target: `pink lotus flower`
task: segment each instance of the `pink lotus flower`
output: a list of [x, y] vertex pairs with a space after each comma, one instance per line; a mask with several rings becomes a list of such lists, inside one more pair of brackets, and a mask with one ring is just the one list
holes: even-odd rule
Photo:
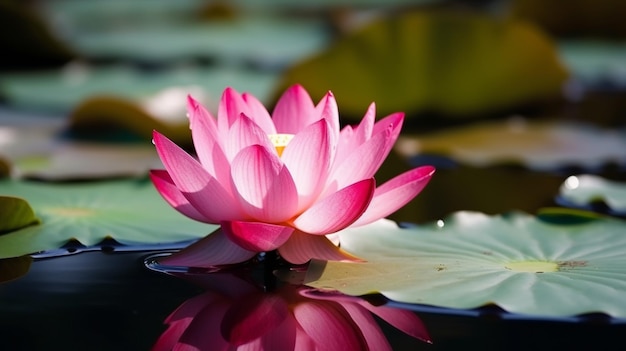
[[391, 150], [400, 132], [404, 116], [401, 112], [390, 115], [375, 123], [375, 104], [371, 104], [359, 126], [340, 129], [337, 104], [330, 91], [316, 106], [302, 86], [297, 85], [288, 89], [279, 100], [271, 116], [266, 109], [254, 96], [227, 88], [221, 99], [216, 119], [193, 98], [188, 97], [188, 112], [197, 159], [188, 154], [163, 135], [155, 131], [153, 137], [157, 151], [166, 169], [151, 171], [151, 178], [156, 188], [169, 204], [190, 218], [207, 223], [220, 224], [220, 229], [177, 254], [162, 260], [166, 264], [204, 267], [246, 261], [258, 253], [277, 249], [282, 257], [292, 263], [304, 263], [313, 258], [325, 260], [353, 260], [357, 259], [333, 244], [326, 236], [348, 227], [364, 225], [391, 214], [415, 197], [426, 185], [434, 172], [434, 167], [426, 166], [407, 171], [377, 188], [373, 177]]
[[323, 292], [302, 286], [286, 285], [268, 294], [249, 283], [230, 274], [217, 273], [203, 276], [212, 283], [213, 288], [184, 302], [166, 320], [168, 327], [154, 345], [152, 351], [188, 350], [205, 350], [306, 351], [310, 350], [365, 351], [369, 350], [384, 351], [392, 349], [372, 313], [403, 332], [419, 340], [430, 342], [430, 338], [423, 323], [413, 312], [384, 306], [374, 306], [361, 298], [348, 296], [334, 292]]

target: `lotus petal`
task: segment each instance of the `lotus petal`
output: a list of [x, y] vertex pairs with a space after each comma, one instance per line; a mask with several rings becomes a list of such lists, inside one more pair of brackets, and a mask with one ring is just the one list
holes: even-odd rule
[[335, 232], [350, 225], [359, 217], [363, 214], [370, 202], [375, 189], [375, 180], [373, 178], [360, 181], [344, 188], [315, 203], [298, 217], [294, 221], [294, 225], [301, 231], [311, 234], [323, 235]]
[[285, 226], [259, 222], [230, 221], [222, 223], [222, 228], [228, 238], [233, 242], [246, 250], [260, 252], [275, 250], [286, 242], [294, 231], [294, 228]]
[[182, 250], [169, 256], [159, 259], [158, 262], [165, 265], [191, 267], [210, 268], [216, 266], [243, 262], [250, 259], [255, 256], [255, 252], [247, 250], [229, 240], [222, 230], [218, 230], [194, 243]]

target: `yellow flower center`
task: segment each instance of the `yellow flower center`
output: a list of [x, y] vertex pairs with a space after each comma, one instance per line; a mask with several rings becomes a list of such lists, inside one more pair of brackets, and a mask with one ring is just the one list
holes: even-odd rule
[[294, 135], [292, 134], [270, 134], [268, 136], [270, 140], [274, 146], [277, 152], [279, 157], [281, 157], [285, 147], [286, 147], [289, 142], [293, 139]]

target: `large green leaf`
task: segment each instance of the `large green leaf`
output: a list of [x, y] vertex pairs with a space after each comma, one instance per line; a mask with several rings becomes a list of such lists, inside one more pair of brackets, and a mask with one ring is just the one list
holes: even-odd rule
[[585, 174], [583, 175], [571, 176], [567, 178], [560, 188], [559, 194], [559, 198], [563, 203], [574, 207], [585, 208], [592, 206], [594, 202], [603, 201], [609, 208], [609, 212], [626, 215], [626, 183], [608, 180], [594, 175]]
[[313, 264], [308, 284], [315, 287], [336, 289], [351, 295], [379, 292], [396, 301], [465, 309], [495, 304], [510, 312], [555, 317], [569, 316], [595, 312], [602, 312], [615, 317], [626, 318], [624, 295], [626, 288], [626, 222], [610, 218], [573, 222], [569, 224], [556, 224], [542, 221], [532, 216], [520, 213], [498, 216], [491, 216], [474, 212], [458, 212], [443, 221], [407, 229], [399, 228], [394, 222], [382, 220], [365, 227], [340, 232], [341, 247], [367, 260], [367, 263], [317, 262]]
[[7, 233], [39, 222], [39, 221], [27, 201], [21, 198], [9, 196], [0, 196], [0, 234]]
[[600, 128], [593, 125], [558, 121], [532, 121], [521, 118], [513, 118], [508, 120], [477, 123], [467, 127], [459, 127], [425, 135], [406, 135], [401, 137], [396, 144], [396, 149], [408, 157], [422, 153], [443, 154], [463, 163], [476, 166], [482, 166], [496, 164], [520, 163], [529, 168], [545, 171], [575, 165], [587, 168], [595, 168], [610, 162], [626, 164], [626, 133]]
[[275, 91], [277, 97], [286, 87], [296, 83], [302, 83], [314, 98], [319, 98], [330, 89], [336, 95], [344, 116], [362, 116], [368, 104], [374, 100], [381, 115], [402, 110], [410, 114], [433, 111], [459, 117], [512, 108], [522, 105], [559, 97], [568, 74], [549, 38], [532, 26], [520, 21], [508, 21], [468, 12], [436, 11], [405, 11], [400, 14], [376, 21], [344, 37], [327, 50], [291, 67], [284, 75], [281, 83]]
[[196, 222], [186, 217], [169, 207], [148, 181], [130, 180], [111, 181], [98, 183], [60, 184], [31, 183], [12, 180], [0, 181], [0, 194], [18, 196], [27, 199], [42, 222], [40, 225], [32, 226], [0, 236], [0, 258], [14, 257], [42, 250], [59, 248], [71, 239], [75, 239], [85, 245], [94, 245], [106, 238], [112, 238], [124, 244], [176, 242], [201, 237], [214, 230], [215, 226]]

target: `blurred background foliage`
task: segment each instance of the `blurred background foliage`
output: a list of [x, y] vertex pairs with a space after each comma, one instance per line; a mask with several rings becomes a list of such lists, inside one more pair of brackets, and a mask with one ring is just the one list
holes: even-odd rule
[[[116, 161], [110, 156], [121, 151], [97, 144], [98, 154], [92, 154], [77, 142], [150, 145], [151, 131], [155, 128], [193, 152], [185, 111], [185, 95], [192, 94], [215, 112], [221, 92], [226, 86], [253, 93], [270, 108], [286, 87], [300, 82], [317, 101], [328, 89], [334, 91], [343, 123], [356, 123], [373, 100], [377, 105], [379, 118], [394, 111], [405, 111], [404, 146], [413, 145], [393, 153], [378, 175], [379, 183], [408, 168], [432, 162], [439, 170], [422, 195], [392, 218], [412, 222], [436, 219], [456, 210], [476, 210], [495, 213], [516, 209], [532, 212], [551, 203], [560, 183], [571, 173], [594, 173], [623, 181], [626, 156], [608, 148], [621, 143], [603, 143], [598, 140], [624, 139], [626, 108], [626, 24], [620, 17], [626, 5], [620, 0], [539, 1], [535, 0], [344, 0], [338, 1], [238, 0], [234, 1], [204, 0], [91, 0], [0, 0], [0, 44], [3, 48], [0, 75], [0, 173], [26, 176], [25, 167], [32, 171], [34, 162], [55, 169], [53, 180], [98, 178], [96, 171], [80, 173], [80, 167], [94, 167], [87, 159], [100, 160], [102, 170]], [[486, 144], [482, 164], [476, 164], [450, 151], [464, 147], [472, 139], [476, 147]], [[144, 152], [124, 158], [124, 174], [144, 173], [146, 161], [132, 161]], [[538, 170], [534, 165], [547, 153], [556, 155], [553, 167]], [[80, 164], [54, 163], [69, 149]], [[433, 144], [431, 134], [450, 131], [453, 135]], [[488, 160], [498, 144], [511, 153]], [[479, 126], [485, 122], [501, 123], [487, 132]], [[522, 143], [500, 137], [522, 133]], [[577, 134], [562, 133], [575, 122]], [[576, 148], [593, 150], [572, 158]], [[536, 123], [549, 121], [551, 127], [536, 127]], [[103, 179], [122, 171], [101, 173]], [[144, 168], [132, 172], [132, 163]]]

